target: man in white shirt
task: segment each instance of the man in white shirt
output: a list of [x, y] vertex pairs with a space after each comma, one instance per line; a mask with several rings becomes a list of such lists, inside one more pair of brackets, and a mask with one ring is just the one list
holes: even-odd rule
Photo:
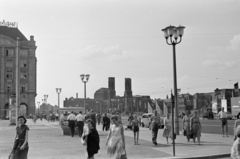
[[224, 107], [222, 107], [221, 110], [217, 115], [217, 117], [219, 117], [221, 121], [222, 127], [222, 133], [224, 138], [224, 125], [226, 128], [226, 135], [228, 138], [228, 125], [227, 118], [227, 114], [228, 113], [224, 112]]
[[85, 118], [83, 114], [82, 115], [82, 111], [80, 111], [78, 115], [76, 117], [77, 125], [78, 127], [79, 137], [82, 137], [83, 130], [84, 124], [84, 120]]
[[69, 122], [68, 125], [70, 129], [71, 136], [73, 137], [75, 132], [75, 116], [73, 110], [71, 113], [67, 118], [68, 122]]

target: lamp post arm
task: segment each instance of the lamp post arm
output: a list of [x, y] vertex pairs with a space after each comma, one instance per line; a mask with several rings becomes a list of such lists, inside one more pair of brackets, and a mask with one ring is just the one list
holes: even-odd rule
[[179, 42], [176, 41], [176, 44], [178, 44], [182, 41], [182, 37], [181, 36]]
[[166, 38], [166, 42], [168, 45], [172, 45], [172, 44], [168, 42], [168, 38]]

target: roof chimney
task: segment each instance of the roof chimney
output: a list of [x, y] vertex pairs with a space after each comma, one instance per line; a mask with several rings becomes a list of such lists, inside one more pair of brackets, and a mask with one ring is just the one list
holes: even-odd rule
[[34, 41], [34, 36], [30, 36], [30, 41]]

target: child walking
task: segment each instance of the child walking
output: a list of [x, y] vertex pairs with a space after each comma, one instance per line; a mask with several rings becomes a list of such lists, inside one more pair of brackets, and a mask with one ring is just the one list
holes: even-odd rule
[[134, 143], [135, 145], [139, 145], [138, 141], [139, 137], [139, 125], [140, 123], [138, 119], [137, 120], [137, 116], [135, 116], [133, 121], [132, 122], [133, 131], [134, 135]]

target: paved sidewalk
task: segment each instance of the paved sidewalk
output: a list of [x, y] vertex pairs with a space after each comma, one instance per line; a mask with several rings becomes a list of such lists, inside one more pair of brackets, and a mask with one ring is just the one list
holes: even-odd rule
[[[225, 137], [220, 136], [222, 135], [210, 134], [202, 134], [201, 141], [201, 145], [195, 145], [192, 140], [188, 143], [186, 138], [181, 135], [177, 136], [176, 143], [176, 156], [174, 157], [172, 156], [173, 152], [172, 144], [166, 144], [166, 139], [162, 137], [163, 130], [159, 130], [158, 137], [158, 141], [159, 145], [155, 146], [151, 142], [151, 130], [144, 128], [140, 128], [140, 139], [139, 141], [140, 145], [138, 146], [133, 145], [133, 132], [130, 130], [125, 130], [125, 135], [126, 137], [128, 157], [129, 159], [140, 158], [153, 158], [151, 159], [163, 158], [167, 159], [174, 158], [218, 158], [230, 156], [230, 150], [233, 143], [233, 136]], [[46, 120], [40, 121], [39, 119], [35, 125], [32, 120], [28, 120], [27, 124], [31, 130], [30, 141], [31, 139], [29, 156], [37, 156], [43, 153], [45, 154], [46, 158], [55, 158], [54, 156], [50, 157], [52, 152], [59, 153], [60, 157], [59, 158], [68, 158], [66, 155], [73, 155], [69, 153], [73, 153], [77, 154], [80, 152], [72, 152], [65, 147], [62, 143], [66, 143], [73, 140], [68, 136], [62, 136], [57, 122], [47, 122]], [[0, 121], [0, 135], [6, 135], [4, 136], [0, 136], [0, 159], [2, 154], [8, 155], [9, 147], [12, 143], [13, 137], [15, 133], [15, 126], [9, 126], [8, 121]], [[97, 125], [101, 140], [101, 151], [97, 156], [96, 154], [96, 159], [102, 158], [106, 158], [106, 148], [104, 144], [107, 136], [107, 132], [102, 132], [101, 129], [102, 125]], [[51, 148], [51, 144], [55, 144], [57, 150]], [[75, 141], [73, 142], [79, 143], [79, 138], [74, 137]], [[68, 144], [67, 144], [67, 148], [71, 149], [75, 148]], [[8, 147], [7, 149], [2, 145], [6, 144]], [[8, 140], [4, 139], [6, 138], [10, 139], [10, 144]], [[40, 152], [33, 151], [38, 149]], [[69, 158], [76, 158], [78, 158], [73, 156]]]

